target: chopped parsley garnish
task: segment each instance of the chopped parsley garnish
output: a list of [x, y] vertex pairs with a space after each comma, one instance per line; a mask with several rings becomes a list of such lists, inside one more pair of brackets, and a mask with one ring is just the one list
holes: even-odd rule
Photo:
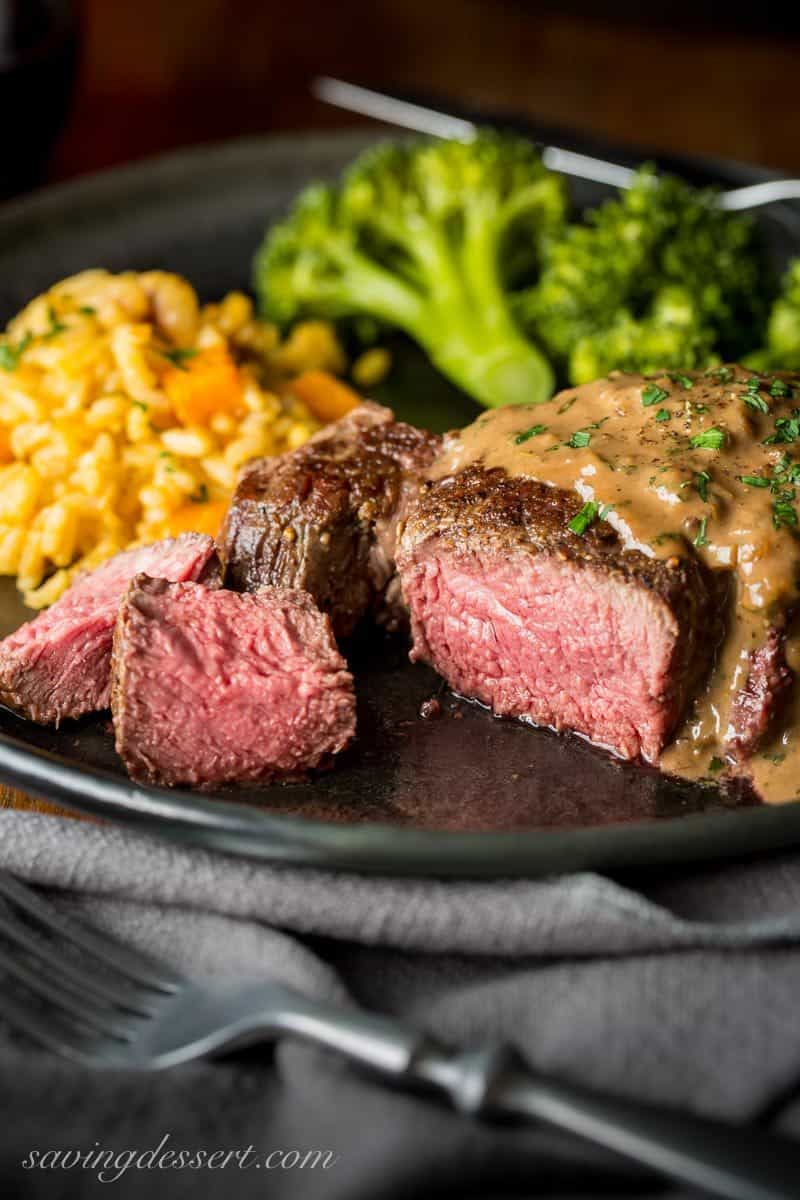
[[736, 477], [745, 485], [761, 489], [769, 489], [773, 497], [773, 522], [775, 529], [798, 526], [798, 516], [794, 506], [796, 498], [796, 485], [800, 483], [800, 463], [793, 462], [785, 451], [779, 461], [772, 468], [772, 475], [744, 475]]
[[676, 373], [672, 373], [668, 375], [670, 381], [679, 385], [685, 390], [689, 390], [694, 386], [694, 381], [689, 377], [683, 374]]
[[590, 444], [591, 438], [591, 433], [586, 429], [574, 431], [567, 444], [567, 445], [573, 448], [585, 448]]
[[794, 495], [794, 488], [790, 492], [780, 493], [773, 502], [773, 522], [775, 529], [798, 526], [798, 515], [793, 503]]
[[708, 544], [707, 529], [708, 521], [708, 517], [704, 516], [700, 521], [698, 533], [694, 539], [693, 544], [697, 547], [702, 547]]
[[513, 438], [514, 444], [519, 445], [523, 444], [532, 437], [538, 436], [547, 431], [548, 426], [541, 424], [536, 424], [519, 433]]
[[80, 306], [79, 311], [84, 315], [88, 316], [92, 316], [96, 315], [97, 310], [93, 307], [88, 305]]
[[800, 483], [800, 463], [793, 463], [785, 452], [778, 463], [774, 465], [771, 477], [762, 475], [750, 475], [738, 476], [739, 481], [748, 486], [763, 489], [769, 489], [773, 497], [773, 524], [775, 529], [798, 526], [798, 517], [794, 504], [796, 497], [796, 484]]
[[767, 415], [771, 411], [768, 403], [760, 393], [761, 381], [759, 377], [753, 376], [748, 380], [745, 391], [741, 394], [745, 404], [753, 409]]
[[590, 444], [591, 440], [592, 432], [600, 428], [610, 418], [604, 417], [599, 420], [594, 422], [582, 429], [576, 430], [571, 436], [567, 442], [561, 445], [573, 448], [585, 448]]
[[703, 502], [707, 502], [708, 496], [708, 485], [711, 481], [711, 477], [709, 473], [705, 471], [701, 471], [696, 475], [695, 480], [698, 492]]
[[716, 427], [712, 427], [690, 438], [690, 447], [697, 449], [703, 449], [720, 450], [725, 443], [726, 439], [726, 435], [724, 431]]
[[200, 352], [196, 349], [192, 349], [176, 348], [163, 351], [163, 356], [169, 360], [176, 367], [183, 370], [187, 369], [184, 364], [195, 357]]
[[44, 335], [45, 339], [49, 339], [64, 331], [68, 328], [59, 318], [54, 308], [51, 305], [48, 309], [48, 315], [50, 323], [50, 328]]
[[665, 408], [661, 408], [655, 415], [655, 420], [659, 422], [663, 422], [668, 421], [671, 417], [671, 411]]
[[145, 412], [149, 411], [148, 405], [143, 402], [136, 400], [132, 400], [131, 405]]
[[32, 337], [30, 333], [26, 333], [17, 345], [14, 346], [7, 342], [0, 344], [0, 369], [10, 372], [16, 371], [22, 356], [31, 343]]
[[789, 444], [800, 438], [800, 407], [792, 410], [789, 417], [775, 419], [775, 432], [764, 440], [762, 444], [766, 445], [777, 444]]
[[199, 504], [208, 502], [209, 494], [207, 485], [204, 482], [199, 485], [197, 492], [191, 493], [188, 498], [191, 502]]
[[706, 372], [706, 377], [714, 377], [721, 385], [729, 382], [733, 379], [734, 373], [733, 369], [728, 366], [720, 366], [722, 367], [713, 368]]
[[598, 502], [594, 501], [587, 501], [573, 518], [568, 522], [568, 528], [578, 536], [582, 536], [598, 517], [600, 510], [600, 506]]
[[716, 756], [711, 758], [708, 769], [710, 773], [718, 773], [724, 768], [724, 764], [723, 760]]
[[669, 393], [665, 390], [654, 384], [649, 384], [642, 389], [641, 398], [643, 406], [648, 407], [662, 403], [669, 398]]
[[771, 383], [769, 390], [770, 394], [773, 398], [791, 398], [793, 395], [792, 387], [784, 380], [776, 377]]
[[588, 447], [591, 441], [592, 436], [592, 432], [600, 428], [609, 418], [605, 417], [597, 421], [591, 423], [584, 428], [574, 431], [566, 442], [558, 442], [547, 448], [547, 452], [551, 452], [564, 448], [571, 448], [582, 449]]
[[800, 483], [800, 463], [792, 462], [787, 453], [784, 453], [781, 458], [775, 469], [775, 478], [778, 483], [783, 483], [788, 481], [794, 484]]
[[557, 411], [559, 415], [566, 413], [575, 403], [577, 399], [577, 396], [571, 396], [566, 399], [559, 407]]

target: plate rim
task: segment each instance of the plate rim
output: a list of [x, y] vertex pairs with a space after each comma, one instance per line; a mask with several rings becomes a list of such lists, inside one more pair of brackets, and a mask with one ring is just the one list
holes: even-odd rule
[[[77, 764], [0, 730], [0, 780], [69, 809], [150, 833], [253, 859], [373, 873], [459, 878], [533, 877], [577, 870], [612, 870], [743, 857], [800, 843], [800, 801], [597, 826], [500, 832], [421, 830], [372, 821], [338, 824], [273, 812], [240, 802], [161, 788], [146, 788], [100, 768]], [[0, 239], [13, 238], [16, 229], [38, 230], [46, 238], [46, 217], [55, 211], [62, 217], [88, 203], [102, 205], [184, 176], [199, 162], [223, 169], [232, 162], [296, 156], [298, 145], [325, 157], [357, 149], [384, 136], [398, 136], [398, 131], [378, 124], [321, 132], [292, 132], [201, 144], [138, 160], [47, 186], [0, 205]], [[778, 179], [780, 172], [748, 164], [694, 157], [692, 164], [717, 174]], [[606, 154], [625, 151], [599, 139], [596, 143]], [[569, 143], [569, 133], [560, 134], [562, 144]]]
[[24, 741], [0, 731], [0, 776], [23, 790], [76, 811], [131, 826], [161, 836], [167, 835], [247, 858], [379, 874], [468, 878], [535, 877], [569, 871], [636, 868], [678, 861], [684, 863], [744, 857], [800, 841], [800, 802], [739, 808], [659, 819], [557, 830], [528, 830], [503, 832], [419, 830], [374, 821], [340, 824], [277, 813], [232, 799], [211, 798], [200, 793], [142, 786], [100, 768], [74, 765], [45, 750], [31, 750]]

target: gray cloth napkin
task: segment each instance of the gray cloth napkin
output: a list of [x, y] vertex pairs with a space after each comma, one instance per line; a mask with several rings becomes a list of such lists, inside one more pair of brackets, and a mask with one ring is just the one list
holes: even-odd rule
[[[509, 1039], [539, 1069], [624, 1096], [666, 1104], [735, 1121], [762, 1120], [800, 1137], [800, 854], [783, 854], [734, 865], [637, 874], [636, 888], [588, 873], [537, 881], [457, 882], [378, 878], [248, 862], [113, 828], [8, 810], [0, 815], [0, 865], [49, 890], [59, 904], [190, 973], [262, 973], [282, 978], [307, 992], [398, 1015], [454, 1043]], [[114, 1185], [118, 1193], [218, 1194], [337, 1198], [442, 1195], [595, 1195], [605, 1193], [668, 1194], [612, 1158], [540, 1130], [487, 1130], [358, 1077], [331, 1057], [297, 1047], [281, 1047], [276, 1064], [266, 1052], [149, 1077], [82, 1073], [5, 1038], [0, 1047], [6, 1130], [0, 1156], [0, 1185], [13, 1178], [17, 1195], [87, 1195], [95, 1182], [88, 1171], [53, 1174], [18, 1169], [28, 1147], [149, 1147], [168, 1132], [173, 1145], [333, 1148], [340, 1158], [328, 1171], [271, 1172], [269, 1181], [240, 1170], [235, 1180], [200, 1172], [173, 1172], [166, 1190], [163, 1173], [127, 1174]]]

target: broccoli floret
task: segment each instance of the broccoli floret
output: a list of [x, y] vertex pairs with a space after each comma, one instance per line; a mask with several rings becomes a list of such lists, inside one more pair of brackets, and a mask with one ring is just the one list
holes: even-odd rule
[[[589, 361], [639, 369], [666, 354], [658, 365], [689, 368], [707, 362], [712, 348], [725, 358], [737, 358], [763, 328], [770, 277], [751, 217], [724, 213], [711, 190], [696, 190], [676, 178], [657, 175], [651, 167], [644, 167], [630, 189], [589, 213], [585, 225], [570, 225], [547, 242], [541, 279], [518, 297], [516, 310], [523, 325], [574, 383], [586, 378]], [[687, 310], [678, 321], [664, 311], [665, 297], [679, 298], [679, 308]], [[683, 352], [679, 332], [684, 331]]]
[[564, 223], [566, 207], [564, 181], [544, 168], [534, 147], [523, 139], [486, 131], [470, 142], [422, 141], [382, 145], [359, 157], [337, 186], [313, 186], [300, 195], [287, 219], [268, 232], [255, 262], [255, 283], [263, 314], [284, 324], [311, 315], [339, 318], [369, 318], [404, 331], [424, 347], [437, 368], [484, 405], [545, 401], [555, 386], [552, 368], [534, 342], [521, 331], [511, 311], [509, 288], [536, 276], [544, 240]]
[[568, 376], [574, 384], [584, 383], [608, 374], [614, 369], [649, 374], [664, 370], [684, 370], [708, 366], [720, 360], [714, 352], [713, 332], [699, 324], [695, 307], [685, 290], [677, 287], [667, 287], [655, 298], [648, 317], [637, 319], [627, 312], [621, 313], [614, 324], [598, 333], [586, 335], [579, 340], [569, 355]]
[[780, 294], [773, 305], [768, 318], [765, 347], [747, 356], [746, 363], [758, 370], [800, 370], [800, 259], [795, 259], [790, 265], [782, 281]]

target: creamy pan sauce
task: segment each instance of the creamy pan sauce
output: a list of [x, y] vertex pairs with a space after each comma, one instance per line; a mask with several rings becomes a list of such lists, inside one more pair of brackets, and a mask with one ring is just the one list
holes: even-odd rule
[[[738, 366], [693, 373], [647, 377], [619, 374], [560, 394], [547, 405], [506, 407], [489, 412], [449, 441], [432, 474], [437, 479], [477, 463], [578, 493], [585, 503], [573, 531], [602, 518], [616, 529], [625, 547], [656, 557], [699, 556], [708, 567], [731, 574], [733, 587], [725, 634], [703, 693], [660, 762], [664, 769], [692, 778], [712, 777], [734, 764], [729, 743], [732, 697], [747, 683], [751, 652], [764, 644], [769, 627], [782, 623], [797, 601], [800, 588], [800, 375], [759, 375]], [[773, 802], [800, 796], [800, 702], [795, 695], [783, 720], [747, 766], [762, 797]], [[800, 639], [788, 639], [789, 667], [800, 670]]]

